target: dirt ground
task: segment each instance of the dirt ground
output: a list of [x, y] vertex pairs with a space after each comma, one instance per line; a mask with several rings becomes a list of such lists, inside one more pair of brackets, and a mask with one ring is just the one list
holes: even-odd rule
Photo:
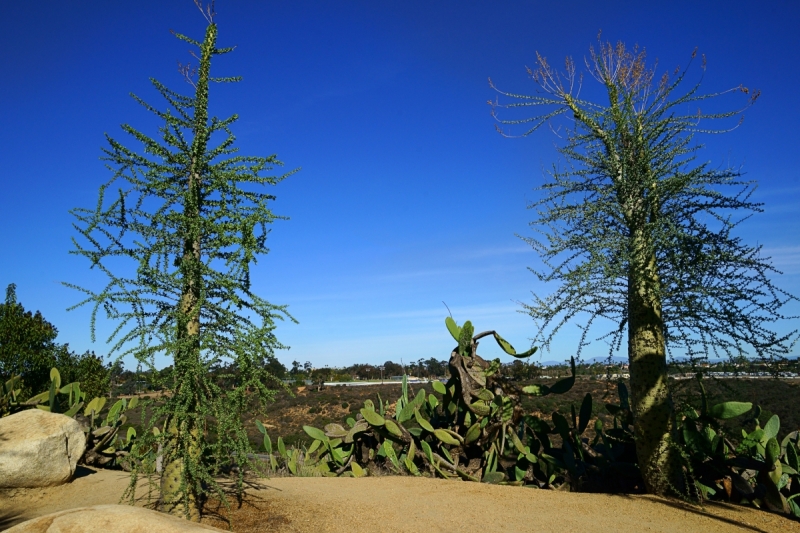
[[[676, 501], [646, 496], [571, 493], [414, 477], [388, 476], [360, 478], [277, 478], [253, 480], [242, 508], [237, 509], [234, 501], [231, 517], [233, 532], [309, 533], [440, 532], [566, 532], [651, 532], [678, 533], [693, 531], [706, 533], [725, 532], [800, 532], [800, 523], [772, 514], [747, 507], [722, 504], [708, 504], [701, 508]], [[21, 489], [0, 491], [0, 531], [31, 518], [70, 508], [118, 502], [130, 478], [125, 472], [81, 468], [78, 476], [69, 484], [43, 489]], [[202, 520], [211, 525], [226, 527], [219, 519], [209, 515]], [[147, 505], [146, 499], [140, 499], [136, 505]], [[145, 491], [146, 482], [141, 485], [140, 495]]]

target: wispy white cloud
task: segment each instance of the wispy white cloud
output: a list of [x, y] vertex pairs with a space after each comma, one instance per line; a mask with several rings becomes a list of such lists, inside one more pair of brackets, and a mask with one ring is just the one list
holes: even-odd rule
[[[519, 310], [521, 307], [510, 300], [508, 304], [496, 305], [450, 306], [450, 309], [458, 321], [458, 315], [465, 317], [460, 320], [471, 319], [470, 317], [485, 317], [506, 316]], [[353, 317], [357, 319], [405, 319], [428, 318], [442, 319], [449, 314], [445, 305], [442, 305], [434, 308], [419, 309], [395, 312], [377, 313], [372, 313]]]
[[800, 186], [780, 187], [767, 187], [761, 186], [754, 191], [754, 196], [759, 197], [763, 196], [766, 197], [779, 197], [782, 199], [793, 196], [800, 196]]
[[762, 257], [771, 257], [771, 262], [775, 268], [787, 274], [796, 274], [800, 273], [800, 246], [770, 247], [765, 246], [762, 250]]
[[490, 247], [477, 249], [467, 250], [459, 254], [459, 257], [465, 259], [476, 259], [490, 257], [498, 257], [515, 254], [529, 253], [533, 253], [532, 247], [521, 244], [517, 244], [519, 245], [500, 247]]
[[346, 290], [327, 292], [315, 292], [302, 294], [297, 292], [290, 292], [280, 293], [274, 297], [270, 296], [270, 300], [279, 303], [287, 302], [290, 306], [305, 303], [325, 302], [334, 301], [351, 301], [374, 297], [375, 293], [375, 289], [354, 289], [352, 290]]
[[378, 275], [373, 278], [377, 281], [397, 281], [409, 279], [434, 278], [451, 278], [457, 276], [468, 276], [483, 274], [508, 272], [520, 270], [518, 265], [495, 266], [474, 266], [458, 264], [452, 267], [447, 267], [404, 271]]

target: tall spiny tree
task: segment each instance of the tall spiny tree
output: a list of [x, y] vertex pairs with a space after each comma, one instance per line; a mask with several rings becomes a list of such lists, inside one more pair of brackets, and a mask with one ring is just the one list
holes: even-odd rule
[[[530, 224], [546, 239], [524, 238], [541, 256], [547, 270], [533, 271], [541, 281], [559, 283], [556, 293], [523, 307], [540, 326], [535, 340], [547, 347], [560, 328], [581, 313], [589, 315], [578, 349], [586, 345], [588, 332], [598, 318], [610, 320], [614, 328], [597, 339], [610, 340], [609, 356], [619, 349], [626, 330], [627, 334], [637, 454], [646, 489], [655, 494], [687, 493], [679, 456], [671, 442], [677, 425], [667, 378], [667, 355], [675, 347], [693, 359], [750, 353], [770, 362], [783, 359], [796, 340], [795, 332], [782, 336], [769, 329], [770, 324], [782, 319], [779, 309], [794, 297], [774, 287], [767, 275], [776, 271], [756, 247], [747, 246], [731, 233], [740, 221], [731, 219], [731, 211], [761, 212], [761, 205], [749, 201], [753, 183], [740, 180], [741, 174], [733, 169], [718, 170], [693, 162], [700, 147], [692, 144], [693, 133], [722, 133], [699, 126], [704, 121], [735, 117], [758, 97], [742, 87], [714, 94], [699, 94], [699, 82], [683, 95], [674, 95], [688, 71], [677, 69], [654, 83], [654, 70], [647, 67], [644, 52], [602, 42], [585, 62], [590, 74], [603, 87], [608, 102], [598, 103], [580, 98], [581, 80], [570, 57], [564, 73], [558, 73], [537, 53], [537, 68], [528, 72], [541, 91], [534, 96], [497, 92], [515, 100], [506, 106], [490, 100], [495, 118], [503, 125], [528, 124], [524, 137], [563, 114], [572, 119], [565, 146], [559, 149], [569, 163], [564, 171], [554, 167], [541, 199], [528, 207], [537, 209], [538, 218]], [[687, 105], [735, 91], [750, 95], [744, 108], [731, 112], [682, 114]], [[507, 120], [498, 118], [498, 108], [538, 107], [547, 109], [534, 117]], [[723, 187], [739, 188], [734, 196], [722, 193]], [[704, 220], [712, 220], [716, 227], [709, 227]]]
[[[197, 521], [202, 498], [212, 490], [226, 501], [214, 477], [220, 465], [233, 459], [241, 466], [250, 465], [247, 455], [252, 449], [240, 419], [253, 393], [263, 403], [275, 395], [266, 385], [273, 378], [265, 366], [282, 346], [274, 336], [275, 319], [291, 318], [284, 306], [274, 306], [251, 292], [250, 263], [256, 263], [256, 254], [266, 254], [267, 224], [278, 218], [267, 205], [275, 196], [239, 187], [274, 185], [290, 174], [277, 177], [262, 175], [281, 163], [274, 157], [237, 156], [231, 127], [238, 115], [222, 120], [208, 115], [210, 82], [237, 82], [240, 78], [217, 78], [210, 76], [211, 59], [234, 49], [216, 47], [217, 31], [212, 4], [205, 9], [195, 0], [208, 23], [202, 43], [180, 34], [174, 36], [199, 48], [199, 67], [181, 66], [180, 71], [195, 90], [193, 96], [184, 96], [151, 79], [154, 86], [170, 105], [164, 112], [131, 95], [163, 122], [158, 141], [126, 124], [121, 127], [143, 145], [143, 153], [131, 150], [107, 135], [110, 148], [104, 150], [113, 178], [101, 187], [96, 209], [76, 209], [71, 212], [84, 226], [73, 225], [93, 245], [86, 250], [73, 239], [76, 254], [85, 256], [111, 279], [101, 293], [66, 284], [89, 295], [74, 308], [92, 301], [91, 332], [94, 340], [96, 312], [102, 304], [109, 319], [121, 322], [107, 341], [117, 340], [111, 351], [121, 357], [130, 354], [154, 369], [154, 355], [164, 353], [174, 357], [173, 375], [166, 378], [176, 386], [163, 405], [156, 408], [135, 450], [135, 464], [128, 493], [132, 501], [140, 468], [150, 450], [161, 449], [164, 467], [161, 476], [161, 509]], [[209, 376], [209, 367], [222, 360], [232, 360], [239, 370], [233, 390], [221, 390]], [[116, 277], [104, 261], [118, 257], [134, 260], [137, 270], [132, 278]], [[105, 208], [106, 190], [118, 179], [131, 185]], [[214, 147], [211, 138], [216, 132], [227, 135]], [[241, 495], [243, 468], [239, 468], [237, 487]], [[133, 321], [131, 329], [117, 337], [127, 323]], [[216, 442], [209, 442], [209, 430], [216, 434]], [[261, 322], [251, 321], [250, 312]], [[208, 420], [217, 421], [211, 429]]]

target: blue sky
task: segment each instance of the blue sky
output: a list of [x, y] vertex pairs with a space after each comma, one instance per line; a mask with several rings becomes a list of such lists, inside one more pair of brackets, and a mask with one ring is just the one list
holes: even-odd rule
[[[662, 70], [686, 65], [695, 46], [709, 59], [702, 90], [712, 92], [741, 84], [762, 90], [762, 98], [747, 112], [743, 126], [728, 134], [697, 139], [707, 144], [699, 157], [715, 166], [738, 166], [760, 185], [754, 196], [767, 210], [744, 223], [739, 234], [749, 243], [761, 243], [783, 274], [775, 280], [779, 287], [800, 295], [800, 181], [796, 162], [800, 108], [796, 104], [800, 10], [794, 2], [640, 2], [540, 2], [372, 1], [326, 2], [233, 2], [216, 2], [220, 46], [237, 45], [237, 51], [214, 61], [214, 75], [243, 75], [240, 84], [211, 87], [211, 112], [221, 117], [237, 112], [241, 118], [234, 128], [241, 154], [279, 156], [287, 169], [303, 169], [274, 188], [273, 211], [291, 218], [272, 225], [268, 255], [261, 256], [253, 274], [254, 292], [276, 304], [286, 304], [300, 324], [280, 323], [276, 333], [292, 349], [277, 355], [285, 363], [310, 361], [316, 366], [447, 357], [453, 343], [444, 327], [445, 301], [459, 323], [470, 318], [478, 330], [495, 329], [519, 349], [526, 349], [536, 329], [517, 303], [555, 290], [541, 285], [526, 267], [539, 265], [538, 256], [514, 234], [528, 235], [533, 212], [526, 210], [547, 168], [559, 159], [554, 148], [559, 140], [546, 128], [527, 138], [505, 139], [496, 133], [487, 100], [495, 98], [486, 77], [508, 92], [533, 93], [525, 68], [534, 64], [536, 50], [560, 66], [567, 54], [582, 60], [600, 29], [604, 39], [642, 45]], [[69, 254], [73, 235], [71, 208], [95, 206], [99, 187], [111, 177], [99, 159], [105, 132], [135, 148], [119, 127], [123, 122], [154, 135], [158, 123], [128, 95], [131, 91], [158, 107], [164, 106], [147, 79], [153, 76], [175, 90], [190, 91], [177, 72], [177, 62], [192, 61], [188, 45], [171, 36], [170, 28], [201, 40], [206, 23], [190, 1], [86, 2], [12, 2], [3, 6], [0, 65], [0, 227], [0, 286], [16, 282], [18, 299], [27, 309], [38, 310], [59, 329], [58, 340], [77, 350], [108, 354], [106, 339], [116, 325], [100, 319], [96, 343], [90, 343], [89, 305], [67, 313], [81, 294], [60, 285], [61, 280], [99, 290], [107, 280], [83, 258]], [[565, 360], [575, 351], [577, 328], [569, 326], [541, 360]], [[607, 347], [597, 343], [584, 352], [585, 357], [606, 355]], [[485, 343], [484, 356], [500, 356], [500, 350]], [[727, 99], [720, 104], [734, 107], [741, 100]]]

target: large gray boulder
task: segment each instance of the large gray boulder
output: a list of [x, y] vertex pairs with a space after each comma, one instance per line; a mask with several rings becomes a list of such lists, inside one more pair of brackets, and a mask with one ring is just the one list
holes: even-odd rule
[[123, 505], [97, 505], [89, 507], [76, 508], [57, 512], [29, 520], [6, 530], [6, 533], [62, 533], [66, 532], [85, 533], [170, 533], [177, 532], [223, 531], [213, 527], [188, 521], [184, 519], [139, 507]]
[[35, 408], [22, 411], [12, 415], [0, 418], [0, 488], [32, 488], [59, 485], [67, 482], [72, 479], [78, 462], [83, 455], [86, 447], [85, 435], [77, 421], [62, 414], [54, 414]]

